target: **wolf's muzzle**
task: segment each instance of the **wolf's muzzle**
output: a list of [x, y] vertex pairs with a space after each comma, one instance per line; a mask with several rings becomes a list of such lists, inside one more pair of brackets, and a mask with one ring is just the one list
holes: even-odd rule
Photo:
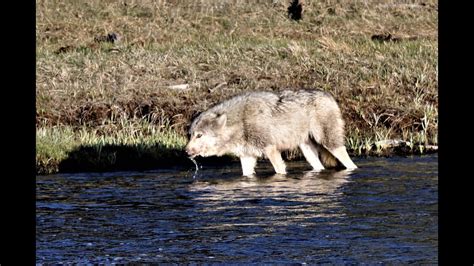
[[185, 150], [188, 155], [193, 157], [197, 155], [197, 151], [195, 149], [191, 148], [186, 148]]

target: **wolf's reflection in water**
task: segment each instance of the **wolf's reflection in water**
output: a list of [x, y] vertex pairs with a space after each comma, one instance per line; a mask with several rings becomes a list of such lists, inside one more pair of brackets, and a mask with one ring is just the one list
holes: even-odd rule
[[203, 205], [201, 210], [205, 212], [220, 212], [224, 215], [229, 214], [229, 221], [218, 225], [214, 224], [209, 226], [221, 226], [238, 225], [242, 217], [255, 217], [252, 219], [256, 223], [270, 223], [274, 225], [297, 223], [313, 222], [313, 218], [323, 218], [338, 217], [344, 215], [340, 206], [340, 199], [343, 195], [339, 188], [350, 181], [351, 170], [337, 171], [306, 172], [295, 174], [281, 175], [277, 174], [267, 177], [245, 177], [204, 180], [198, 180], [191, 185], [189, 189], [197, 193], [195, 200]]

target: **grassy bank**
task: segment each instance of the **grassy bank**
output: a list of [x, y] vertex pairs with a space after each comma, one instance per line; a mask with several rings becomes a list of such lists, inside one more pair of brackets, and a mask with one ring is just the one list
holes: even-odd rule
[[164, 127], [143, 122], [139, 123], [123, 123], [118, 125], [104, 125], [92, 129], [87, 127], [74, 128], [70, 126], [64, 126], [46, 127], [38, 129], [36, 134], [37, 162], [37, 173], [51, 173], [69, 171], [99, 171], [155, 168], [161, 166], [174, 166], [179, 163], [190, 164], [182, 150], [187, 139]]
[[[383, 153], [373, 144], [383, 139], [404, 139], [413, 145], [404, 151], [419, 153], [422, 145], [437, 145], [437, 1], [374, 1], [307, 1], [302, 20], [296, 22], [286, 17], [287, 1], [195, 1], [54, 1], [37, 1], [37, 81], [36, 104], [37, 130], [37, 173], [50, 173], [62, 170], [133, 168], [183, 160], [182, 148], [185, 142], [185, 132], [191, 118], [199, 112], [222, 100], [244, 91], [318, 87], [331, 92], [340, 103], [347, 126], [347, 146], [353, 155]], [[113, 32], [120, 36], [119, 42], [105, 42], [101, 37]], [[184, 89], [169, 86], [185, 84]]]

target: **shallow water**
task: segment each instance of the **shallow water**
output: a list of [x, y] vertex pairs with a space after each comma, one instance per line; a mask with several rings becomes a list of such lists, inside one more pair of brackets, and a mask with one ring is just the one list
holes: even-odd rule
[[295, 263], [300, 264], [329, 263], [333, 264], [350, 263], [421, 263], [436, 264], [438, 260], [438, 170], [437, 155], [426, 156], [382, 158], [362, 158], [353, 160], [360, 168], [352, 172], [325, 171], [313, 174], [306, 162], [290, 162], [287, 167], [289, 174], [285, 176], [272, 175], [272, 169], [268, 163], [260, 162], [257, 169], [258, 177], [250, 178], [242, 177], [239, 164], [234, 164], [219, 168], [202, 168], [193, 180], [194, 169], [183, 171], [126, 172], [118, 173], [37, 176], [37, 229], [36, 233], [37, 263], [63, 262], [84, 263], [170, 262], [219, 263], [225, 262], [242, 263]]

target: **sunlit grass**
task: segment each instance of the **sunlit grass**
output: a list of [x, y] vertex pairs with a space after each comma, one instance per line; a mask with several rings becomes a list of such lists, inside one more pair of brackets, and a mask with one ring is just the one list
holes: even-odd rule
[[111, 125], [105, 125], [100, 128], [92, 128], [84, 127], [74, 128], [70, 126], [62, 126], [38, 128], [36, 134], [36, 164], [38, 173], [50, 173], [57, 172], [60, 163], [67, 159], [73, 152], [75, 157], [85, 156], [90, 156], [91, 152], [99, 157], [89, 159], [96, 165], [104, 164], [104, 167], [113, 167], [117, 158], [113, 158], [114, 154], [113, 150], [106, 155], [101, 153], [104, 148], [111, 147], [118, 149], [126, 148], [137, 159], [146, 156], [154, 158], [157, 162], [173, 160], [178, 156], [176, 152], [182, 150], [186, 142], [186, 138], [165, 127], [142, 123], [130, 123], [118, 130]]

